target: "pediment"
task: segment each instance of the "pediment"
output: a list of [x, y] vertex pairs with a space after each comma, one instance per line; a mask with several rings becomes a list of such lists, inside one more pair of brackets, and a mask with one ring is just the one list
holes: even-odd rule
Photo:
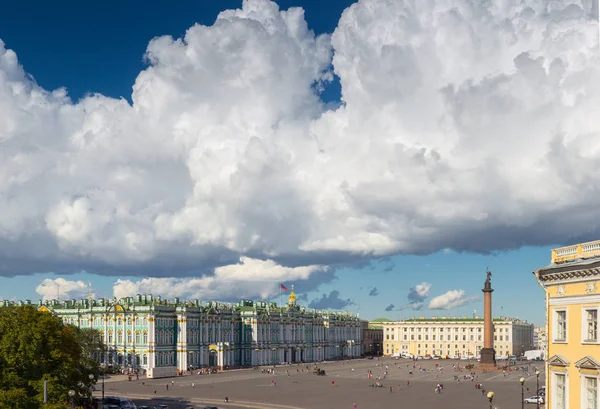
[[582, 369], [580, 368], [587, 369], [600, 369], [600, 362], [590, 356], [585, 356], [585, 357], [577, 361], [575, 364], [576, 367]]
[[550, 365], [557, 366], [561, 366], [565, 367], [570, 365], [570, 361], [563, 356], [559, 354], [557, 354], [548, 359], [548, 364]]
[[38, 308], [39, 313], [40, 312], [49, 312], [50, 314], [51, 310], [50, 309], [45, 306], [43, 306], [43, 305]]

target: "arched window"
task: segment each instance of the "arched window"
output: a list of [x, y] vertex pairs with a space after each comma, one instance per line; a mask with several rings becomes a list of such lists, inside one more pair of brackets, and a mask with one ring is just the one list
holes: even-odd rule
[[148, 342], [148, 335], [146, 331], [144, 329], [142, 336], [142, 340], [143, 344], [147, 344]]
[[144, 366], [148, 364], [148, 358], [147, 354], [144, 354], [143, 357], [143, 364]]

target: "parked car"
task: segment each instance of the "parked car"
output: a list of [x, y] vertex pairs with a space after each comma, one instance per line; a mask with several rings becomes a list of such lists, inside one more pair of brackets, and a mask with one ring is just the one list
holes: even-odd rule
[[219, 409], [215, 406], [206, 406], [202, 409]]
[[524, 399], [524, 403], [532, 404], [536, 404], [538, 403], [540, 404], [544, 404], [544, 400], [542, 396], [531, 396], [531, 397]]

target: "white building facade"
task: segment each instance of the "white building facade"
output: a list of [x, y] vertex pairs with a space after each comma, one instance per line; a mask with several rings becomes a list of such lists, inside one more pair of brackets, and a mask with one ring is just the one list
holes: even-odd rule
[[[422, 317], [399, 321], [380, 321], [376, 323], [383, 328], [383, 335], [384, 355], [405, 354], [420, 356], [463, 357], [477, 357], [484, 345], [483, 336], [484, 323], [482, 318], [452, 317], [436, 317], [428, 318]], [[521, 355], [533, 347], [533, 326], [525, 321], [506, 317], [501, 317], [493, 320], [494, 334], [494, 346], [497, 357], [507, 357], [513, 355]]]

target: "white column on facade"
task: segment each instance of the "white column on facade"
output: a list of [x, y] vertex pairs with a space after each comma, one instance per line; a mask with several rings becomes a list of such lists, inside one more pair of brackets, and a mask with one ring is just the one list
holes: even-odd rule
[[147, 347], [148, 363], [147, 368], [156, 368], [156, 345], [155, 316], [150, 314], [149, 313], [147, 318], [148, 324], [148, 340]]

